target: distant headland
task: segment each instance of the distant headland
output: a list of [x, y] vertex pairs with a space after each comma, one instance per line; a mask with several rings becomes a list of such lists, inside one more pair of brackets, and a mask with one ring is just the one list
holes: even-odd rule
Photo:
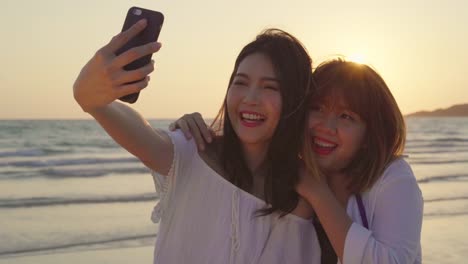
[[432, 111], [420, 111], [406, 115], [406, 117], [468, 117], [468, 104], [459, 104], [443, 109], [439, 109]]

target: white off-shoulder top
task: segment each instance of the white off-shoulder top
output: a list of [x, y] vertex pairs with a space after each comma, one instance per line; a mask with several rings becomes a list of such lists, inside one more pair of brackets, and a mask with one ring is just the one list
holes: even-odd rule
[[292, 214], [279, 218], [277, 214], [258, 217], [254, 215], [258, 209], [264, 208], [265, 202], [249, 193], [240, 189], [225, 179], [206, 164], [199, 155], [194, 140], [186, 140], [181, 131], [168, 132], [174, 146], [174, 157], [172, 165], [167, 177], [153, 172], [156, 189], [159, 195], [160, 199], [153, 211], [152, 218], [153, 222], [160, 222], [154, 254], [154, 263], [163, 264], [173, 263], [178, 264], [188, 263], [195, 264], [227, 264], [266, 263], [270, 264], [281, 263], [320, 263], [320, 247], [312, 220], [308, 220]]

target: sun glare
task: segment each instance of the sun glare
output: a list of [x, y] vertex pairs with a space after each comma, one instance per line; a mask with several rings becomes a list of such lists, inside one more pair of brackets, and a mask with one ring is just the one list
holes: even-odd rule
[[363, 55], [361, 54], [353, 54], [351, 55], [346, 57], [347, 60], [362, 64], [366, 63], [365, 62], [365, 59]]

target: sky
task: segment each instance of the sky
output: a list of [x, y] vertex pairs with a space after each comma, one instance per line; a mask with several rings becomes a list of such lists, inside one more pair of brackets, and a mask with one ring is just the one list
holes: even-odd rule
[[0, 105], [0, 119], [86, 119], [91, 117], [82, 111], [73, 98], [72, 86], [81, 69], [97, 50], [109, 42], [112, 37], [120, 32], [128, 8], [135, 6], [161, 11], [166, 18], [159, 39], [163, 46], [154, 56], [156, 70], [152, 73], [150, 85], [142, 92], [138, 101], [132, 106], [146, 118], [176, 118], [186, 113], [199, 112], [206, 117], [215, 116], [223, 100], [236, 57], [242, 48], [264, 29], [274, 27], [288, 31], [302, 41], [313, 59], [314, 65], [339, 55], [369, 64], [380, 73], [390, 88], [404, 114], [422, 110], [433, 110], [468, 102], [468, 0], [394, 0], [390, 1], [368, 0], [343, 1], [287, 0], [241, 0], [233, 1], [211, 0], [154, 0], [150, 1], [100, 0], [1, 0], [2, 12], [0, 19], [0, 84], [3, 101]]

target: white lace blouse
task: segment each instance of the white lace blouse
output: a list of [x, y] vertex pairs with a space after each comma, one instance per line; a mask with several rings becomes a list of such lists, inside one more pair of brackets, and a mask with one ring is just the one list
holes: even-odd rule
[[266, 263], [270, 264], [281, 263], [320, 263], [320, 248], [312, 221], [291, 214], [279, 219], [277, 215], [255, 217], [255, 211], [265, 206], [265, 202], [233, 185], [208, 166], [197, 153], [196, 145], [193, 140], [187, 141], [180, 131], [168, 132], [174, 146], [174, 159], [168, 177], [152, 172], [160, 199], [153, 211], [152, 220], [160, 223], [154, 254], [154, 263], [175, 263], [179, 264], [188, 263], [196, 264], [249, 263]]

